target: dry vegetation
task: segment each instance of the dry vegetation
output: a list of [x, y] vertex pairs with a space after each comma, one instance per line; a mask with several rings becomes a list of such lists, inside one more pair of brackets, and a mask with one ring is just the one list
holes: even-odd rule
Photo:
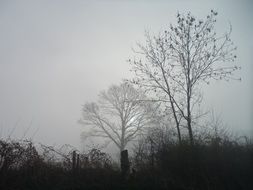
[[97, 149], [92, 149], [86, 153], [80, 153], [71, 149], [64, 149], [56, 150], [55, 148], [42, 145], [36, 147], [31, 141], [24, 141], [20, 142], [9, 140], [0, 140], [0, 188], [3, 189], [236, 189], [253, 189], [252, 179], [253, 159], [253, 143], [247, 138], [235, 140], [220, 136], [206, 136], [205, 140], [199, 140], [193, 147], [188, 140], [183, 140], [182, 144], [180, 145], [167, 135], [162, 134], [164, 131], [159, 131], [140, 140], [134, 149], [134, 153], [131, 158], [131, 171], [124, 178], [117, 164], [111, 159], [109, 155]]

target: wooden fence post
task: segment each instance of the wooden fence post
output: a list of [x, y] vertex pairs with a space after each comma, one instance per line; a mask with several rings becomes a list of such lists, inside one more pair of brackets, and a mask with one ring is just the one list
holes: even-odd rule
[[76, 167], [76, 151], [73, 151], [72, 158], [72, 170], [74, 171]]

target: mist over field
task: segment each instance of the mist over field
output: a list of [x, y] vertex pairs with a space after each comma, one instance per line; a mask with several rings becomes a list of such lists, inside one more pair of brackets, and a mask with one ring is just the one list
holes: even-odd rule
[[174, 23], [177, 12], [183, 12], [191, 11], [195, 16], [203, 18], [212, 8], [219, 13], [216, 28], [217, 32], [223, 32], [232, 25], [232, 40], [238, 48], [236, 64], [243, 68], [237, 75], [242, 78], [242, 82], [234, 81], [230, 82], [214, 81], [209, 86], [204, 85], [202, 90], [204, 94], [204, 108], [214, 110], [218, 115], [222, 115], [223, 122], [234, 131], [242, 135], [252, 133], [252, 74], [253, 69], [252, 62], [252, 37], [253, 25], [251, 21], [252, 17], [252, 3], [247, 1], [142, 1], [109, 1], [1, 1], [0, 6], [0, 68], [0, 84], [1, 88], [0, 109], [1, 137], [6, 137], [11, 134], [12, 138], [23, 138], [25, 130], [30, 127], [24, 137], [48, 144], [70, 144], [80, 148], [80, 133], [85, 129], [77, 123], [81, 116], [81, 106], [88, 101], [95, 101], [99, 91], [107, 89], [111, 84], [117, 84], [124, 78], [131, 78], [130, 67], [126, 60], [134, 56], [132, 48], [136, 47], [136, 42], [143, 42], [145, 29], [155, 34], [166, 28], [170, 23]]

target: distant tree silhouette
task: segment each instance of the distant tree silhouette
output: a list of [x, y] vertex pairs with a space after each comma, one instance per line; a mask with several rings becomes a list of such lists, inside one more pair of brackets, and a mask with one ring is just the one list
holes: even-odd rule
[[128, 60], [132, 66], [132, 69], [135, 73], [135, 78], [131, 81], [147, 91], [155, 94], [157, 100], [166, 103], [166, 106], [170, 109], [174, 119], [177, 130], [179, 143], [181, 140], [181, 126], [183, 125], [187, 128], [191, 145], [194, 143], [194, 136], [192, 126], [194, 118], [193, 111], [195, 105], [200, 103], [202, 98], [199, 87], [202, 82], [209, 84], [211, 79], [220, 80], [238, 79], [233, 76], [235, 70], [240, 69], [239, 67], [226, 64], [235, 60], [234, 52], [236, 48], [230, 38], [232, 28], [222, 36], [217, 36], [214, 28], [216, 21], [217, 12], [211, 10], [211, 14], [207, 16], [205, 20], [198, 20], [189, 13], [185, 15], [177, 13], [177, 23], [174, 25], [171, 24], [167, 30], [156, 36], [151, 36], [146, 32], [146, 45], [138, 44], [139, 50], [135, 52], [140, 54], [140, 59]]
[[124, 150], [129, 142], [136, 138], [139, 134], [143, 132], [144, 127], [147, 126], [150, 120], [152, 112], [150, 111], [152, 110], [148, 103], [142, 101], [145, 97], [144, 93], [140, 91], [135, 89], [131, 84], [123, 83], [118, 86], [113, 84], [107, 91], [102, 91], [99, 95], [99, 101], [96, 103], [87, 103], [83, 106], [82, 113], [82, 119], [80, 119], [80, 123], [87, 127], [90, 126], [89, 131], [84, 131], [85, 137], [101, 137], [109, 139], [112, 142], [119, 148], [120, 152]]

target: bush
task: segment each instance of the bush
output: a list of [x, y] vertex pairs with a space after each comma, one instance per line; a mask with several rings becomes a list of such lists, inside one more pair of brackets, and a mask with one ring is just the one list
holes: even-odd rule
[[196, 141], [192, 147], [186, 139], [181, 144], [171, 141], [163, 141], [167, 143], [155, 143], [158, 141], [153, 141], [151, 135], [147, 138], [142, 140], [136, 148], [133, 159], [137, 177], [139, 181], [147, 181], [156, 183], [158, 187], [162, 189], [167, 187], [179, 189], [253, 189], [253, 184], [252, 180], [253, 174], [253, 144], [248, 141], [246, 144], [238, 141], [230, 140], [227, 138], [223, 139], [214, 137], [210, 137], [209, 143], [202, 141]]
[[179, 145], [176, 141], [167, 139], [162, 139], [166, 136], [160, 136], [152, 139], [153, 134], [141, 140], [135, 148], [134, 154], [131, 160], [132, 164], [131, 172], [127, 179], [123, 179], [119, 170], [114, 168], [114, 164], [109, 155], [97, 149], [92, 149], [86, 153], [80, 153], [72, 148], [56, 150], [55, 148], [42, 145], [39, 147], [28, 141], [0, 140], [0, 189], [6, 190], [25, 189], [92, 189], [180, 189], [200, 189], [212, 189], [216, 190], [227, 189], [253, 189], [252, 175], [253, 167], [253, 143], [248, 139], [231, 140], [228, 138], [219, 138], [210, 136], [208, 141], [197, 140], [192, 147], [186, 139]]

